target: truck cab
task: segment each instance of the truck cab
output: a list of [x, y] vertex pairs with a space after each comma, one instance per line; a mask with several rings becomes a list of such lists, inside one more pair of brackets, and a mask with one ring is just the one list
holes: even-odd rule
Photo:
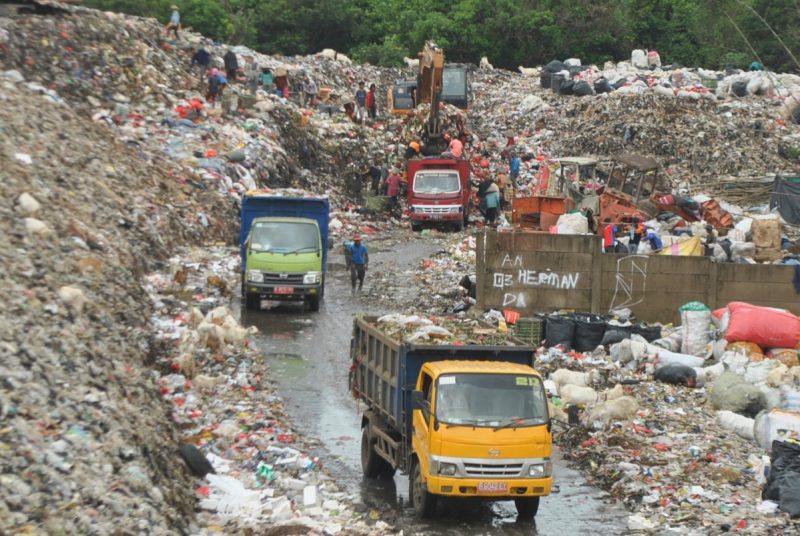
[[478, 361], [438, 361], [423, 364], [413, 396], [412, 450], [416, 457], [410, 470], [410, 491], [415, 508], [422, 516], [432, 513], [437, 496], [468, 497], [480, 496], [499, 499], [514, 499], [521, 517], [535, 516], [540, 496], [549, 494], [552, 484], [552, 441], [547, 402], [541, 376], [528, 366], [518, 364]]
[[471, 191], [469, 183], [470, 170], [468, 161], [464, 160], [437, 158], [427, 158], [425, 159], [408, 161], [408, 202], [411, 212], [411, 220], [412, 230], [417, 231], [427, 224], [451, 224], [458, 230], [462, 230], [468, 221], [471, 199]]
[[262, 195], [248, 195], [243, 198], [240, 243], [242, 263], [242, 294], [247, 308], [259, 308], [261, 299], [280, 300], [300, 300], [306, 302], [312, 311], [317, 311], [324, 294], [325, 277], [328, 245], [328, 217], [329, 211], [327, 198], [308, 198]]

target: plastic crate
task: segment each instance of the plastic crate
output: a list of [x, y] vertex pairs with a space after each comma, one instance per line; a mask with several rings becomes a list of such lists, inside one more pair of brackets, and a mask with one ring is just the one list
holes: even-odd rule
[[541, 343], [542, 335], [542, 327], [543, 321], [539, 318], [519, 318], [516, 323], [516, 337], [526, 343], [537, 346]]

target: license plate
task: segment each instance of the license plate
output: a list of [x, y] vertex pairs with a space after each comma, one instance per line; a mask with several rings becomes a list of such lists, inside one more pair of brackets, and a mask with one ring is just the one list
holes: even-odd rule
[[441, 214], [430, 214], [428, 217], [429, 219], [434, 220], [439, 220], [443, 219], [443, 215]]
[[275, 287], [273, 292], [275, 293], [273, 294], [279, 294], [284, 295], [293, 294], [294, 290], [292, 287]]
[[478, 492], [489, 493], [506, 493], [508, 490], [508, 486], [506, 482], [478, 482]]

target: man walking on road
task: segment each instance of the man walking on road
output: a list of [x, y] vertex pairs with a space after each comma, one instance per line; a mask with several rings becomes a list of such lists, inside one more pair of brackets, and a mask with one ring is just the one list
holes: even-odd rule
[[358, 291], [362, 289], [363, 283], [368, 265], [368, 248], [361, 241], [361, 236], [357, 233], [353, 238], [353, 243], [347, 247], [351, 263], [350, 264], [352, 292], [356, 292], [356, 283], [358, 280]]

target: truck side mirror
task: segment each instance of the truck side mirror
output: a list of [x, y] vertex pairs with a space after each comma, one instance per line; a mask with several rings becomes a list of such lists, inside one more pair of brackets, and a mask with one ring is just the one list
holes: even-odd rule
[[412, 410], [415, 409], [424, 410], [425, 406], [424, 393], [418, 390], [414, 390], [411, 394]]

